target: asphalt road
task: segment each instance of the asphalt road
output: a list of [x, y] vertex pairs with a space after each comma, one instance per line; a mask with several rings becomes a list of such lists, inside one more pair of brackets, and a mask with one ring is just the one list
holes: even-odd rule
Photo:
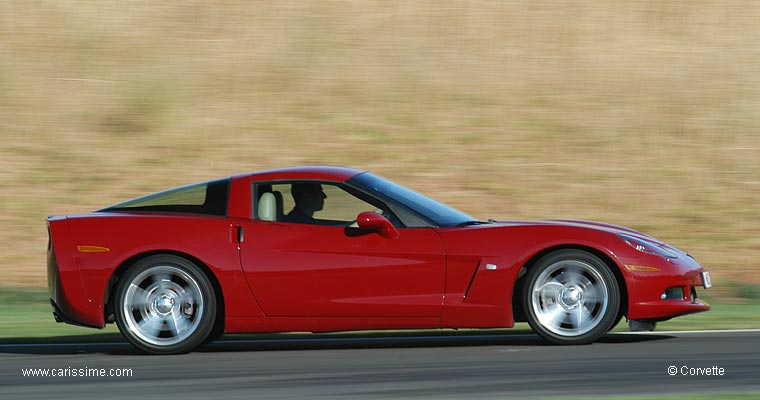
[[[463, 399], [516, 398], [632, 394], [674, 394], [712, 392], [760, 392], [760, 331], [733, 332], [610, 334], [594, 345], [562, 347], [544, 344], [531, 334], [444, 336], [408, 336], [324, 339], [275, 339], [259, 340], [227, 338], [190, 354], [178, 356], [149, 356], [137, 354], [125, 343], [45, 344], [0, 344], [0, 398], [7, 399], [77, 398], [82, 399], [213, 399], [252, 398], [273, 399], [292, 398], [345, 399], [398, 398]], [[92, 374], [92, 370], [131, 369], [132, 377], [24, 377], [23, 368], [53, 368], [60, 374]], [[675, 376], [667, 373], [670, 366], [675, 366]]]

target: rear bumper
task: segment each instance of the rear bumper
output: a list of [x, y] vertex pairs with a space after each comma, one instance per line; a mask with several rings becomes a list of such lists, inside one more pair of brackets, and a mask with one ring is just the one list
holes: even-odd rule
[[93, 304], [87, 296], [80, 272], [68, 250], [71, 246], [66, 241], [65, 235], [57, 235], [58, 239], [54, 243], [55, 227], [49, 225], [49, 241], [47, 255], [48, 288], [50, 296], [50, 302], [53, 307], [53, 314], [56, 321], [82, 326], [101, 328], [105, 326], [104, 316], [100, 308]]
[[[56, 275], [52, 282], [50, 294], [50, 303], [53, 308], [53, 315], [56, 322], [62, 322], [73, 325], [97, 328], [103, 328], [105, 324], [101, 314], [94, 314], [91, 310], [90, 302], [83, 294], [83, 287], [75, 289], [71, 295], [67, 295], [63, 288], [60, 278], [60, 273]], [[77, 275], [72, 284], [77, 283], [81, 283]]]
[[50, 303], [53, 308], [53, 317], [57, 323], [64, 323], [79, 326], [95, 328], [102, 328], [102, 326], [84, 324], [68, 316], [56, 303], [53, 299], [50, 299]]

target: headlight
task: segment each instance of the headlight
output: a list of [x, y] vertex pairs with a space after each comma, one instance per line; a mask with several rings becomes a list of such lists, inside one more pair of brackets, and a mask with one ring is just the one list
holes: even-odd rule
[[619, 233], [618, 237], [627, 244], [637, 250], [644, 253], [648, 254], [657, 255], [665, 258], [674, 259], [678, 258], [677, 255], [663, 248], [656, 245], [640, 239], [628, 235], [620, 234]]

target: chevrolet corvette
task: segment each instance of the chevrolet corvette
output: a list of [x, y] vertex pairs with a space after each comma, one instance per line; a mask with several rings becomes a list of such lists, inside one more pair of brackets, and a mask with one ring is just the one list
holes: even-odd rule
[[600, 338], [625, 317], [632, 330], [653, 330], [657, 322], [681, 315], [710, 310], [710, 306], [697, 297], [697, 288], [710, 288], [710, 275], [691, 255], [635, 230], [603, 223], [577, 220], [519, 221], [482, 221], [372, 173], [348, 168], [316, 166], [281, 169], [242, 174], [162, 191], [83, 214], [48, 217], [48, 284], [55, 321], [97, 328], [114, 322], [126, 340], [141, 351], [156, 354], [185, 353], [226, 333], [459, 328], [508, 328], [523, 320], [542, 338], [554, 344], [587, 344]]

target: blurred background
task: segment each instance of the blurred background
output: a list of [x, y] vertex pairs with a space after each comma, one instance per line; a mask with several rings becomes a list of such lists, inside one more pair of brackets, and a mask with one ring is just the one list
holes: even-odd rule
[[0, 269], [0, 286], [45, 288], [46, 215], [88, 211], [161, 189], [253, 170], [307, 164], [336, 164], [370, 170], [483, 219], [584, 218], [632, 226], [689, 251], [711, 270], [719, 298], [760, 297], [760, 95], [760, 2], [749, 0], [639, 1], [549, 0], [296, 1], [3, 0], [0, 4]]

